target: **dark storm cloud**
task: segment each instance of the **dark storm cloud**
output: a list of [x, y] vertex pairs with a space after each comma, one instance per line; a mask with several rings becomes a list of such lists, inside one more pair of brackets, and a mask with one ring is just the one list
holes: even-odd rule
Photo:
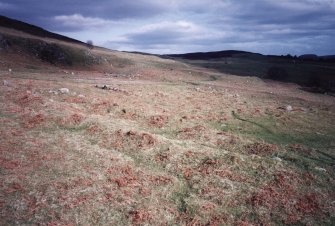
[[[333, 54], [335, 50], [334, 42], [335, 32], [335, 0], [283, 0], [279, 1], [269, 0], [163, 0], [102, 0], [98, 1], [78, 0], [67, 1], [63, 0], [54, 1], [36, 0], [0, 0], [0, 8], [1, 14], [29, 22], [57, 32], [65, 32], [78, 38], [82, 38], [80, 32], [87, 31], [100, 40], [105, 46], [122, 50], [136, 50], [161, 53], [166, 52], [206, 51], [234, 48], [264, 53], [286, 54], [284, 53], [301, 54], [307, 52], [314, 52], [320, 54]], [[109, 34], [102, 41], [102, 35]]]
[[[301, 54], [307, 52], [315, 52], [321, 54], [331, 54], [335, 52], [335, 48], [333, 44], [335, 35], [335, 1], [331, 0], [285, 0], [279, 1], [260, 0], [256, 1], [220, 1], [220, 4], [209, 4], [205, 8], [200, 3], [205, 1], [198, 1], [198, 5], [193, 6], [192, 12], [198, 12], [195, 6], [199, 6], [199, 12], [203, 15], [202, 19], [194, 22], [203, 28], [195, 31], [189, 32], [178, 31], [178, 27], [165, 29], [159, 28], [146, 29], [142, 31], [132, 32], [126, 35], [126, 39], [129, 45], [143, 47], [144, 43], [164, 44], [167, 46], [171, 45], [171, 35], [173, 40], [179, 41], [185, 49], [187, 45], [192, 46], [189, 51], [197, 51], [201, 49], [214, 50], [240, 47], [248, 50], [266, 53], [273, 51], [278, 54], [284, 54], [285, 51], [297, 54]], [[204, 9], [211, 13], [204, 13]], [[191, 49], [194, 47], [198, 49]]]
[[87, 0], [70, 0], [72, 1], [64, 0], [50, 1], [44, 0], [1, 0], [0, 4], [11, 6], [4, 10], [2, 14], [42, 26], [49, 28], [49, 29], [54, 27], [53, 21], [49, 19], [57, 16], [66, 15], [73, 15], [78, 14], [85, 15], [85, 17], [98, 18], [109, 20], [118, 20], [128, 18], [146, 18], [161, 13], [165, 10], [164, 5], [152, 0], [135, 0], [137, 1], [129, 0], [101, 0], [97, 1]]

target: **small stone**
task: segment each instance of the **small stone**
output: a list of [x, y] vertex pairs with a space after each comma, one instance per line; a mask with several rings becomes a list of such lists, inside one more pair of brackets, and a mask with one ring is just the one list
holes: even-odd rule
[[282, 162], [282, 159], [278, 157], [273, 157], [272, 159], [279, 162]]
[[72, 72], [71, 71], [71, 75], [74, 75], [76, 73]]
[[110, 87], [106, 85], [97, 85], [94, 87], [106, 90], [111, 90], [111, 87]]
[[69, 93], [69, 89], [67, 88], [62, 88], [58, 90], [60, 91], [59, 92], [63, 94], [68, 94]]
[[135, 135], [138, 134], [134, 131], [131, 130], [126, 133], [129, 137], [131, 135]]
[[10, 67], [8, 71], [11, 72], [12, 72], [12, 69]]
[[242, 159], [238, 156], [233, 155], [233, 156], [230, 157], [230, 159], [232, 163], [237, 165], [241, 164]]
[[7, 80], [3, 80], [3, 85], [5, 86], [9, 86], [10, 85], [8, 81]]
[[289, 112], [293, 110], [292, 106], [290, 105], [288, 105], [285, 107], [286, 111], [290, 111]]
[[80, 98], [85, 98], [85, 96], [81, 94], [77, 96]]
[[323, 168], [319, 167], [315, 167], [315, 171], [316, 170], [323, 172], [327, 172], [327, 170]]

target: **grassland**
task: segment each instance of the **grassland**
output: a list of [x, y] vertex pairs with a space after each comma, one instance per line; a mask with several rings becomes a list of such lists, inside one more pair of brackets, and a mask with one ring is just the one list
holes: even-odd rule
[[[149, 56], [105, 50], [96, 48], [90, 53], [106, 60], [91, 67], [76, 65], [72, 67], [51, 65], [34, 58], [30, 59], [23, 53], [19, 55], [14, 52], [1, 52], [0, 79], [0, 225], [269, 225], [335, 225], [335, 176], [334, 171], [335, 159], [335, 98], [327, 95], [304, 92], [298, 85], [267, 81], [254, 77], [239, 77], [175, 61]], [[112, 89], [97, 89], [96, 85], [106, 85]], [[60, 93], [60, 88], [69, 88], [69, 93]]]

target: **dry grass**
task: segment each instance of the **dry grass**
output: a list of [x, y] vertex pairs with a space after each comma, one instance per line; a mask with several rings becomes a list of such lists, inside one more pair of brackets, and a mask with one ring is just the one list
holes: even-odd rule
[[[3, 68], [1, 78], [10, 81], [10, 86], [0, 86], [0, 175], [2, 183], [0, 189], [0, 225], [243, 225], [272, 225], [277, 224], [334, 225], [334, 140], [335, 129], [332, 123], [335, 119], [334, 98], [300, 91], [297, 87], [280, 84], [266, 84], [259, 80], [216, 74], [220, 79], [209, 82], [210, 72], [151, 57], [126, 54], [133, 63], [129, 66], [116, 69], [118, 73], [142, 75], [133, 77], [108, 77], [98, 72], [77, 71], [74, 75], [65, 75], [54, 68], [55, 73], [49, 75], [40, 70], [34, 73], [16, 72], [9, 74]], [[96, 89], [95, 84], [106, 84], [124, 91]], [[69, 94], [54, 94], [58, 89], [65, 87], [71, 89]], [[294, 107], [294, 111], [288, 113], [281, 107], [289, 104]], [[242, 121], [232, 115], [232, 110], [239, 117]], [[122, 53], [112, 53], [117, 57], [121, 57]]]

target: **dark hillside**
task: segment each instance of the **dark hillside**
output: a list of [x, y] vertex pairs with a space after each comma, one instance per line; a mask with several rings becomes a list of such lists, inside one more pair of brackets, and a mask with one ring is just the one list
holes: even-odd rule
[[166, 55], [164, 56], [172, 57], [176, 57], [185, 59], [196, 60], [216, 59], [221, 58], [228, 57], [232, 57], [236, 55], [242, 55], [255, 54], [253, 53], [247, 52], [245, 51], [231, 50], [228, 50], [224, 51], [206, 52], [187, 53], [185, 54], [174, 54]]
[[171, 55], [165, 55], [168, 57], [194, 65], [210, 69], [213, 69], [224, 73], [242, 76], [255, 76], [264, 79], [268, 79], [286, 82], [296, 83], [300, 85], [305, 89], [310, 91], [323, 93], [328, 92], [335, 92], [335, 65], [334, 56], [319, 56], [311, 54], [302, 55], [298, 57], [289, 55], [284, 56], [266, 55], [241, 51], [227, 50], [229, 51], [225, 51], [202, 53], [191, 53]]
[[86, 45], [86, 44], [80, 41], [64, 36], [54, 33], [48, 31], [36, 26], [23, 22], [9, 18], [4, 16], [0, 16], [0, 26], [24, 32], [32, 35], [37, 36], [44, 38], [49, 38], [56, 39], [62, 41], [69, 42]]

